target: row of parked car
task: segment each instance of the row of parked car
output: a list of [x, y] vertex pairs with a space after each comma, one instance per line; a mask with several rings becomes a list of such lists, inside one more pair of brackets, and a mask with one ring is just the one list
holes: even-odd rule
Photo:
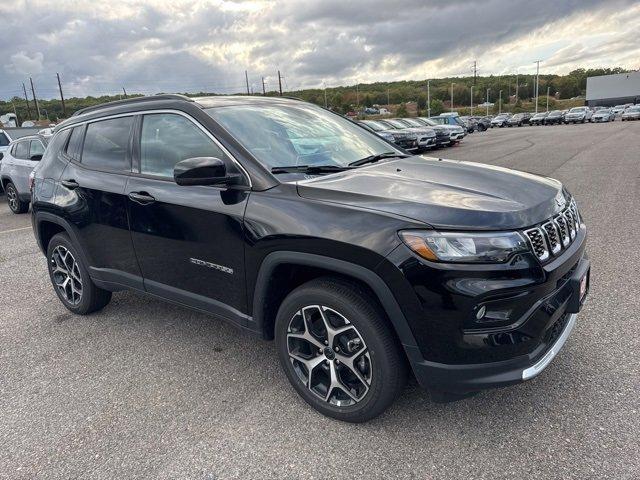
[[461, 141], [467, 134], [466, 124], [457, 117], [444, 115], [435, 117], [396, 118], [373, 120], [361, 120], [360, 124], [385, 139], [409, 151], [419, 152], [447, 146], [452, 146]]
[[613, 121], [619, 116], [622, 121], [635, 120], [640, 119], [640, 105], [629, 104], [612, 107], [598, 107], [592, 108], [585, 106], [575, 107], [568, 110], [555, 110], [548, 112], [540, 112], [536, 114], [526, 113], [519, 113], [515, 114], [505, 113], [500, 114], [491, 119], [491, 127], [506, 127], [530, 125], [546, 125], [593, 122], [596, 123]]

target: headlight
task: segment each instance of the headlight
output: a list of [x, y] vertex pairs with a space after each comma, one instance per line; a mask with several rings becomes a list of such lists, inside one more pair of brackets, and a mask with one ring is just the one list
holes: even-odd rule
[[449, 232], [440, 232], [429, 230], [408, 230], [399, 232], [401, 239], [413, 252], [430, 261], [469, 263], [501, 263], [507, 261], [513, 254], [528, 251], [527, 243], [519, 233], [513, 232], [479, 233]]

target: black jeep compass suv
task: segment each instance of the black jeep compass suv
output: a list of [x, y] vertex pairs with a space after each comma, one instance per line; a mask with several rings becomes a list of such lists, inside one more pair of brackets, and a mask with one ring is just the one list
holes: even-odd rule
[[557, 180], [492, 166], [412, 156], [357, 124], [324, 109], [295, 99], [239, 96], [194, 98], [167, 95], [126, 100], [83, 110], [58, 126], [32, 181], [33, 228], [42, 251], [46, 254], [51, 281], [60, 301], [72, 312], [85, 315], [106, 306], [115, 290], [131, 289], [218, 316], [263, 338], [275, 340], [280, 362], [293, 387], [307, 402], [325, 415], [352, 422], [369, 420], [385, 410], [402, 389], [409, 372], [439, 399], [460, 397], [490, 387], [504, 386], [530, 379], [542, 371], [564, 345], [589, 287], [589, 262], [585, 253], [586, 230], [573, 198]]

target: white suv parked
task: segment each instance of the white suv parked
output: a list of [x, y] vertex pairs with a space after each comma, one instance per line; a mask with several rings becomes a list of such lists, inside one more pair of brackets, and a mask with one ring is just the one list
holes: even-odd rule
[[6, 194], [8, 204], [12, 212], [18, 214], [28, 211], [31, 195], [30, 196], [29, 177], [31, 172], [41, 159], [44, 153], [47, 142], [47, 137], [43, 136], [34, 135], [23, 137], [10, 143], [7, 150], [4, 154], [0, 167], [0, 179]]

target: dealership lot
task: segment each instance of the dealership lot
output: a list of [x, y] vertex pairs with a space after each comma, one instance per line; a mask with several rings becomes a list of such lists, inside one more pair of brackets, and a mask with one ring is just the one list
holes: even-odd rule
[[384, 416], [365, 425], [342, 424], [315, 413], [295, 394], [280, 371], [273, 344], [255, 339], [215, 319], [130, 293], [119, 293], [103, 311], [88, 317], [73, 317], [58, 301], [48, 281], [45, 262], [34, 241], [28, 215], [12, 216], [3, 200], [0, 210], [0, 274], [3, 300], [0, 309], [0, 478], [356, 478], [637, 478], [640, 467], [638, 453], [640, 369], [639, 364], [640, 254], [636, 246], [640, 221], [640, 122], [498, 129], [468, 136], [460, 146], [434, 151], [433, 155], [515, 168], [561, 179], [576, 197], [589, 229], [589, 251], [593, 268], [591, 296], [566, 347], [540, 377], [519, 386], [489, 392], [452, 404], [435, 404], [414, 383]]

